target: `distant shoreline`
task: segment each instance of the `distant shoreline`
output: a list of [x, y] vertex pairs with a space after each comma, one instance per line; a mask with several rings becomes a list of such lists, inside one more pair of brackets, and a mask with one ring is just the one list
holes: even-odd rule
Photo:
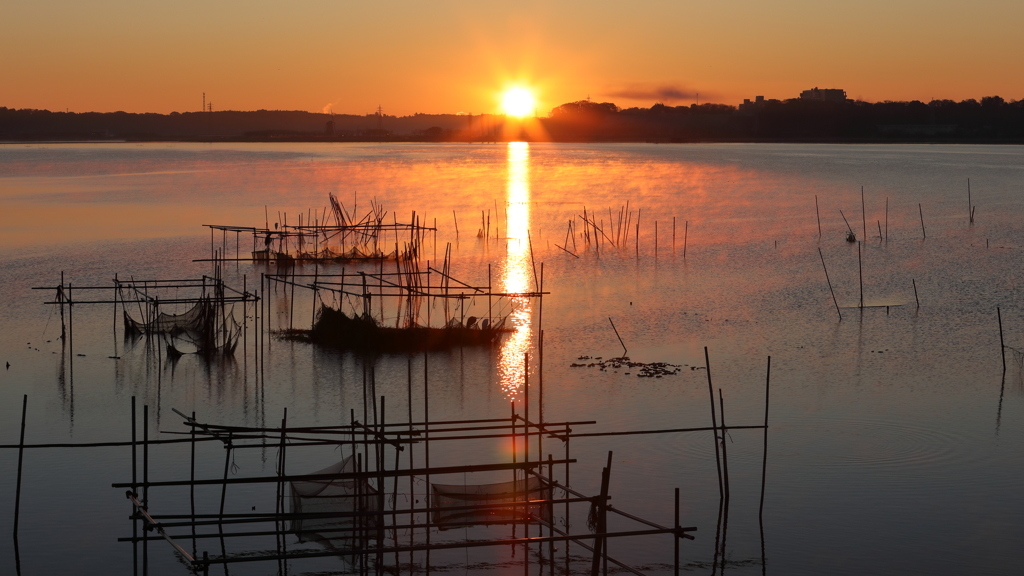
[[105, 139], [91, 138], [75, 139], [71, 138], [53, 139], [0, 139], [0, 145], [47, 144], [85, 144], [192, 143], [225, 144], [252, 143], [313, 143], [336, 144], [404, 144], [408, 143], [448, 145], [457, 144], [485, 145], [504, 144], [513, 141], [524, 141], [532, 143], [573, 144], [646, 144], [669, 145], [704, 144], [846, 144], [863, 145], [880, 144], [977, 145], [1024, 145], [1024, 138], [999, 138], [887, 139], [873, 138], [851, 139], [705, 139], [684, 140], [680, 139], [656, 140], [528, 140], [465, 141], [461, 140], [426, 140], [413, 138], [371, 139], [347, 139], [293, 138], [289, 139], [215, 138], [194, 137], [190, 138], [115, 138]]
[[648, 108], [620, 108], [613, 103], [584, 101], [567, 103], [553, 109], [549, 115], [522, 118], [497, 114], [416, 114], [408, 116], [332, 114], [277, 110], [197, 112], [163, 114], [68, 112], [0, 107], [0, 141], [18, 142], [126, 141], [131, 142], [359, 142], [363, 143], [547, 141], [573, 143], [831, 143], [1024, 144], [1024, 100], [1008, 101], [992, 96], [977, 101], [885, 102], [837, 101], [798, 99], [749, 103], [736, 107], [720, 104], [673, 106], [656, 104]]

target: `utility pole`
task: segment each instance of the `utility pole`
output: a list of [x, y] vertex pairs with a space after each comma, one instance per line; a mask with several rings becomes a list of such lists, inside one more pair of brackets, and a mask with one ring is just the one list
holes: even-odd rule
[[205, 96], [205, 92], [203, 92], [202, 95], [203, 103], [201, 111], [206, 111], [206, 105]]

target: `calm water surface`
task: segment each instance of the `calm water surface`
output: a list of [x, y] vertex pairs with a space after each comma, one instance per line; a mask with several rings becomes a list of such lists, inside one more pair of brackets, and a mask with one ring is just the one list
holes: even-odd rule
[[[523, 353], [535, 351], [544, 328], [545, 419], [598, 421], [585, 432], [710, 425], [707, 379], [702, 348], [709, 347], [714, 386], [722, 389], [730, 425], [757, 424], [763, 419], [766, 357], [772, 361], [763, 551], [759, 522], [762, 432], [735, 430], [727, 438], [732, 489], [724, 571], [747, 574], [1018, 574], [1024, 555], [1019, 543], [1024, 519], [1024, 385], [1014, 349], [1024, 350], [1021, 253], [1024, 246], [1024, 151], [1021, 147], [760, 145], [290, 145], [102, 144], [0, 146], [0, 362], [11, 366], [0, 373], [0, 443], [17, 444], [23, 394], [28, 394], [28, 443], [129, 440], [131, 395], [151, 408], [151, 438], [184, 429], [171, 407], [217, 423], [275, 426], [287, 407], [290, 425], [347, 424], [350, 410], [362, 405], [362, 359], [300, 343], [272, 340], [263, 384], [257, 386], [251, 349], [211, 366], [188, 356], [171, 367], [114, 336], [112, 306], [83, 306], [74, 311], [74, 352], [61, 351], [59, 311], [43, 304], [52, 294], [29, 288], [59, 284], [61, 270], [73, 285], [109, 285], [112, 278], [181, 278], [209, 274], [210, 233], [201, 224], [254, 225], [323, 209], [329, 192], [364, 211], [372, 197], [406, 221], [413, 210], [440, 229], [426, 244], [425, 257], [436, 262], [452, 241], [454, 275], [470, 283], [487, 283], [487, 264], [504, 290], [531, 289], [534, 263], [543, 264], [545, 300], [514, 312], [514, 332], [494, 351], [464, 349], [429, 356], [431, 419], [503, 417], [522, 396]], [[27, 450], [21, 508], [21, 574], [130, 574], [132, 558], [128, 504], [111, 483], [131, 480], [130, 450], [122, 448]], [[616, 506], [666, 524], [672, 522], [672, 490], [682, 489], [682, 524], [698, 527], [696, 540], [681, 547], [688, 572], [713, 570], [719, 500], [712, 437], [703, 433], [574, 440], [572, 485], [595, 494], [608, 450], [614, 453], [610, 492]], [[626, 202], [640, 213], [640, 244], [571, 256], [562, 251], [567, 222], [585, 209], [608, 224]], [[607, 319], [612, 316], [633, 360], [686, 364], [680, 374], [657, 379], [568, 366], [582, 355], [612, 357], [622, 352]], [[434, 555], [430, 562], [454, 573], [523, 573], [507, 547]], [[650, 573], [671, 573], [671, 540], [655, 537], [611, 542], [611, 554]], [[406, 414], [406, 356], [371, 359], [390, 414]], [[502, 461], [509, 456], [500, 445], [476, 444], [432, 453], [437, 465]], [[187, 447], [154, 448], [151, 479], [187, 478]], [[0, 449], [0, 518], [13, 518], [17, 450]], [[275, 452], [254, 450], [235, 456], [240, 475], [274, 473]], [[294, 313], [277, 298], [270, 327], [309, 323], [312, 303], [299, 295]], [[289, 452], [289, 471], [314, 471], [339, 459], [336, 451]], [[273, 494], [243, 488], [228, 497], [229, 512], [270, 508]], [[163, 542], [150, 546], [151, 574], [186, 574]], [[152, 498], [154, 512], [187, 511], [188, 493], [168, 490]], [[199, 475], [221, 475], [224, 451], [205, 445], [199, 457]], [[294, 562], [289, 573], [343, 573], [341, 560]], [[243, 262], [225, 271], [229, 283], [255, 285], [262, 269]], [[436, 540], [511, 536], [508, 528], [437, 533]], [[0, 573], [15, 573], [14, 548], [9, 538], [0, 543]], [[861, 273], [840, 209], [863, 242]], [[232, 566], [234, 574], [274, 574], [276, 564]], [[1008, 366], [1003, 376], [996, 308], [1001, 307]], [[821, 266], [820, 247], [843, 316], [840, 322]], [[475, 237], [489, 213], [498, 241]], [[218, 503], [219, 489], [196, 495], [203, 504]], [[538, 367], [531, 362], [531, 401], [536, 403]], [[977, 221], [968, 222], [967, 178]], [[413, 409], [422, 410], [422, 385], [416, 384]], [[562, 443], [548, 441], [544, 451], [562, 455]], [[579, 548], [572, 570], [588, 569]], [[861, 276], [865, 302], [881, 306], [859, 310]], [[254, 541], [232, 551], [268, 549]], [[412, 358], [418, 383], [424, 360]]]

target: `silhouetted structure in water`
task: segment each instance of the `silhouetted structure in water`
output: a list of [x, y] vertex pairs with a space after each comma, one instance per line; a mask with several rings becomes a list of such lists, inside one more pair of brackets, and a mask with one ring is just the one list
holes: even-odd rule
[[498, 343], [502, 334], [513, 331], [504, 327], [504, 319], [496, 326], [490, 326], [488, 322], [476, 323], [476, 317], [471, 316], [469, 325], [463, 325], [454, 319], [442, 327], [418, 326], [396, 327], [381, 326], [372, 316], [350, 317], [343, 312], [325, 305], [320, 308], [313, 328], [307, 332], [310, 341], [320, 344], [342, 348], [386, 352], [446, 349], [461, 346], [485, 346]]
[[[220, 277], [220, 267], [216, 266], [214, 277], [204, 276], [194, 279], [169, 279], [121, 280], [115, 277], [112, 286], [74, 286], [62, 283], [57, 287], [36, 287], [42, 290], [56, 290], [55, 300], [46, 303], [60, 306], [62, 321], [65, 317], [63, 310], [66, 305], [70, 311], [72, 305], [114, 305], [115, 315], [120, 313], [125, 339], [134, 341], [140, 338], [158, 338], [166, 347], [169, 358], [191, 353], [207, 357], [233, 354], [243, 330], [243, 325], [235, 317], [234, 306], [239, 303], [244, 308], [260, 299], [252, 293], [236, 290], [226, 285]], [[93, 294], [113, 290], [112, 299], [76, 299], [73, 294], [83, 291]], [[189, 305], [185, 311], [176, 314], [164, 311]], [[71, 313], [67, 317], [70, 325]]]
[[[371, 209], [361, 216], [357, 216], [354, 209], [350, 212], [333, 194], [329, 194], [330, 212], [326, 207], [319, 213], [298, 214], [297, 224], [288, 225], [286, 213], [269, 228], [269, 216], [266, 228], [212, 224], [204, 225], [211, 229], [210, 258], [197, 261], [217, 260], [250, 261], [288, 266], [298, 262], [337, 263], [365, 261], [394, 261], [400, 257], [398, 247], [402, 242], [418, 248], [424, 234], [436, 229], [419, 224], [418, 216], [413, 212], [410, 223], [399, 223], [393, 212], [391, 223], [386, 221], [389, 212], [371, 198]], [[251, 253], [243, 255], [239, 235], [244, 233], [251, 236]], [[235, 233], [235, 258], [225, 256], [229, 251], [227, 236], [229, 232]], [[222, 232], [221, 254], [217, 254], [214, 233], [217, 229]]]
[[[450, 276], [450, 243], [440, 270], [429, 266], [423, 271], [414, 249], [408, 245], [395, 265], [396, 272], [384, 272], [382, 263], [378, 272], [348, 272], [343, 269], [341, 274], [297, 274], [293, 271], [266, 275], [266, 283], [285, 287], [285, 295], [293, 301], [296, 287], [310, 291], [315, 314], [309, 329], [296, 329], [293, 323], [281, 331], [285, 336], [329, 346], [358, 350], [387, 352], [443, 349], [469, 345], [490, 345], [498, 342], [501, 336], [516, 329], [508, 317], [535, 298], [542, 298], [545, 293], [540, 290], [516, 293], [492, 291], [489, 266], [487, 286], [473, 286]], [[269, 289], [265, 293], [272, 294], [277, 291]], [[324, 295], [332, 302], [325, 302]]]

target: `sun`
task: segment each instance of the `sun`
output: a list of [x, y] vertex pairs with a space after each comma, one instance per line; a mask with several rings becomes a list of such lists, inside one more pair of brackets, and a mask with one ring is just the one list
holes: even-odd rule
[[535, 109], [535, 99], [532, 93], [529, 89], [520, 87], [514, 87], [506, 91], [503, 97], [502, 106], [505, 113], [510, 116], [525, 117], [534, 113]]

